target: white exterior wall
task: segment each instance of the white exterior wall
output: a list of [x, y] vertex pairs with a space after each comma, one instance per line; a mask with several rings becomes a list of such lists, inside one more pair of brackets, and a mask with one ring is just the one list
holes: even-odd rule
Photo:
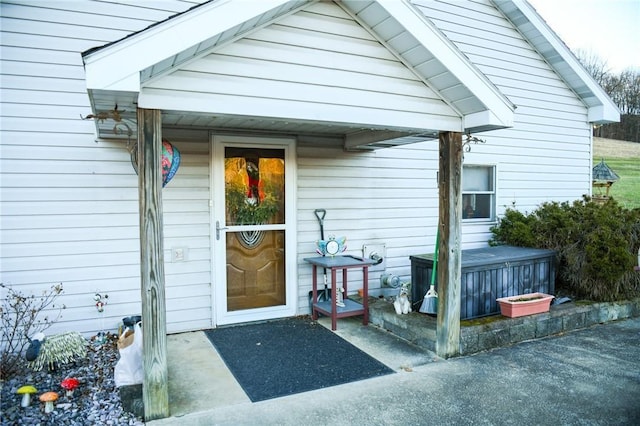
[[[438, 141], [433, 141], [362, 153], [345, 153], [340, 146], [325, 148], [301, 144], [298, 149], [298, 250], [299, 262], [298, 279], [300, 283], [300, 310], [307, 308], [308, 293], [311, 288], [311, 267], [301, 260], [305, 257], [315, 256], [315, 242], [320, 236], [320, 228], [314, 213], [314, 209], [323, 208], [327, 211], [324, 223], [325, 238], [332, 234], [347, 237], [347, 253], [362, 256], [363, 244], [386, 244], [386, 272], [410, 278], [409, 255], [420, 254], [433, 250], [438, 213], [438, 193], [436, 179], [438, 167]], [[362, 272], [355, 270], [349, 270], [349, 294], [362, 287]], [[381, 271], [369, 271], [369, 281], [371, 288], [378, 288]]]
[[[163, 0], [125, 5], [96, 1], [51, 2], [47, 1], [3, 1], [0, 5], [1, 51], [0, 98], [2, 102], [0, 129], [0, 281], [26, 294], [38, 293], [54, 284], [63, 282], [64, 294], [59, 300], [67, 306], [61, 319], [50, 332], [76, 330], [92, 335], [103, 327], [114, 328], [123, 317], [140, 312], [139, 222], [137, 182], [124, 142], [95, 141], [95, 123], [79, 119], [91, 111], [85, 87], [81, 52], [116, 40], [192, 6], [193, 2]], [[165, 246], [192, 243], [190, 270], [185, 272], [182, 264], [166, 265], [167, 295], [195, 315], [188, 318], [172, 309], [167, 312], [171, 330], [201, 327], [210, 323], [211, 314], [201, 309], [211, 301], [202, 295], [208, 291], [210, 278], [201, 271], [209, 269], [201, 238], [209, 232], [202, 218], [208, 209], [208, 202], [202, 202], [200, 191], [203, 180], [207, 188], [203, 190], [208, 200], [208, 171], [203, 172], [200, 158], [202, 147], [176, 141], [184, 156], [181, 171], [164, 192], [165, 224]], [[97, 313], [92, 296], [96, 291], [110, 295], [103, 318]], [[204, 156], [209, 151], [205, 133]], [[182, 287], [176, 289], [179, 274]]]
[[460, 117], [411, 71], [371, 35], [338, 6], [332, 3], [316, 3], [272, 24], [163, 76], [142, 83], [140, 103], [168, 110], [177, 110], [273, 118], [360, 124], [366, 126], [389, 128], [460, 128]]
[[[564, 201], [578, 199], [591, 192], [591, 127], [587, 120], [587, 110], [585, 106], [541, 57], [521, 36], [501, 13], [494, 8], [490, 0], [436, 2], [424, 0], [413, 1], [457, 46], [516, 106], [514, 128], [475, 135], [486, 140], [486, 144], [473, 145], [470, 153], [464, 155], [465, 164], [478, 164], [497, 165], [497, 208], [499, 215], [514, 204], [517, 209], [530, 212], [546, 201]], [[463, 229], [463, 243], [466, 248], [484, 246], [491, 235], [486, 225], [464, 224]]]
[[[213, 263], [211, 259], [210, 193], [209, 140], [207, 131], [194, 131], [170, 130], [163, 133], [181, 152], [181, 164], [178, 172], [171, 181], [163, 190], [163, 207], [164, 247], [167, 324], [168, 332], [173, 332], [209, 328], [212, 324], [211, 272]], [[186, 257], [185, 261], [172, 261], [172, 252], [173, 248], [183, 248]]]
[[[140, 312], [137, 180], [123, 142], [95, 141], [94, 123], [78, 119], [90, 112], [80, 52], [118, 39], [194, 5], [188, 2], [166, 0], [142, 3], [3, 1], [2, 14], [0, 173], [0, 281], [29, 293], [62, 281], [66, 291], [61, 301], [68, 307], [52, 332], [74, 329], [91, 335], [103, 327], [113, 328], [122, 317]], [[499, 212], [514, 201], [517, 207], [529, 211], [545, 200], [573, 200], [590, 191], [590, 130], [583, 105], [489, 2], [419, 2], [427, 14], [494, 83], [518, 107], [514, 129], [477, 135], [488, 141], [464, 155], [467, 164], [497, 164]], [[432, 252], [437, 218], [437, 140], [407, 146], [360, 153], [345, 153], [340, 143], [323, 145], [299, 142], [297, 168], [299, 313], [306, 312], [311, 269], [302, 259], [314, 255], [320, 228], [312, 210], [326, 208], [325, 235], [348, 236], [348, 253], [359, 254], [363, 244], [385, 243], [387, 272], [407, 277], [410, 273], [409, 255]], [[209, 175], [209, 147], [207, 131], [172, 131], [165, 134], [183, 154], [181, 170], [163, 192], [168, 332], [205, 328], [211, 325]], [[483, 246], [489, 238], [488, 224], [462, 226], [465, 248]], [[95, 291], [110, 294], [103, 319], [97, 314], [92, 297]], [[171, 263], [171, 247], [188, 247], [188, 262]], [[359, 275], [350, 271], [352, 291], [359, 287]], [[370, 273], [370, 284], [377, 288], [380, 272]], [[252, 67], [254, 73], [241, 78], [255, 78], [262, 67]], [[227, 50], [243, 49], [245, 41]]]

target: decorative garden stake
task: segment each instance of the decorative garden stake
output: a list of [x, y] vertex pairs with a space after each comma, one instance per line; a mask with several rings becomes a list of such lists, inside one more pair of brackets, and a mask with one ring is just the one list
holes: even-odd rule
[[97, 334], [95, 342], [99, 344], [104, 344], [106, 341], [106, 333], [104, 330], [104, 309], [107, 303], [108, 295], [106, 294], [102, 295], [99, 293], [94, 294], [94, 299], [96, 302], [96, 308], [101, 317], [101, 331]]
[[104, 301], [102, 295], [98, 293], [96, 293], [94, 297], [94, 299], [96, 302], [96, 307], [99, 313], [101, 313], [104, 311], [104, 307], [107, 303], [106, 300], [108, 297], [107, 293], [104, 296]]

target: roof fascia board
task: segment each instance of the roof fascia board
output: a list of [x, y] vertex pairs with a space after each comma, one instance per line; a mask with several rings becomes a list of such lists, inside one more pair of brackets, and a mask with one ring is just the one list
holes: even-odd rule
[[618, 109], [614, 104], [615, 109], [604, 105], [596, 106], [588, 108], [588, 122], [596, 124], [603, 124], [616, 122], [620, 122], [620, 113]]
[[492, 0], [500, 10], [500, 4], [513, 4], [552, 46], [557, 53], [563, 60], [578, 76], [597, 98], [600, 103], [600, 106], [588, 107], [589, 121], [597, 123], [620, 122], [620, 112], [618, 108], [602, 88], [586, 70], [571, 51], [528, 2], [523, 0]]
[[252, 2], [250, 7], [243, 1], [222, 0], [206, 4], [170, 19], [157, 26], [149, 28], [106, 47], [90, 53], [83, 57], [85, 68], [87, 89], [104, 89], [134, 91], [140, 91], [140, 71], [199, 43], [216, 33], [221, 33], [256, 16], [286, 4], [289, 0], [263, 0]]
[[491, 110], [486, 110], [477, 113], [469, 114], [464, 117], [464, 128], [470, 131], [479, 131], [476, 129], [494, 130], [507, 127], [513, 127], [514, 123], [512, 114], [510, 120], [506, 121], [504, 117], [501, 118], [496, 116]]
[[438, 30], [425, 16], [406, 0], [378, 0], [378, 3], [424, 46], [453, 74], [474, 93], [495, 116], [499, 120], [503, 122], [502, 127], [512, 126], [515, 107], [462, 53], [459, 49]]

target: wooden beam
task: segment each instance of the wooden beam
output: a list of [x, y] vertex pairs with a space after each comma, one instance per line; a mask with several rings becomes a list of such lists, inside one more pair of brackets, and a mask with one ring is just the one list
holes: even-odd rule
[[438, 277], [438, 308], [436, 338], [436, 355], [446, 358], [458, 355], [460, 350], [461, 257], [461, 227], [462, 205], [461, 183], [462, 167], [462, 133], [450, 132], [442, 132], [439, 136], [439, 225], [440, 239], [437, 273]]
[[162, 195], [162, 177], [161, 158], [162, 152], [161, 115], [159, 110], [137, 109], [138, 133], [138, 161], [140, 225], [141, 289], [143, 336], [143, 364], [144, 372], [143, 393], [144, 415], [145, 421], [169, 417], [168, 393], [168, 375], [166, 341], [166, 318], [163, 246]]

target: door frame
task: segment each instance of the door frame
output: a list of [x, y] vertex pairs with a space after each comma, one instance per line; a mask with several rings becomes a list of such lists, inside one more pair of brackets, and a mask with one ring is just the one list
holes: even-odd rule
[[[297, 254], [296, 205], [297, 171], [295, 150], [296, 146], [295, 138], [260, 136], [246, 136], [219, 134], [211, 133], [210, 138], [210, 198], [211, 202], [210, 221], [210, 230], [212, 253], [212, 269], [211, 274], [212, 282], [211, 301], [213, 326], [281, 318], [294, 316], [297, 311]], [[226, 305], [226, 231], [220, 230], [220, 239], [216, 238], [216, 221], [219, 221], [220, 229], [226, 226], [224, 203], [224, 150], [225, 146], [238, 146], [252, 148], [267, 148], [284, 149], [285, 165], [285, 305], [228, 312]]]

